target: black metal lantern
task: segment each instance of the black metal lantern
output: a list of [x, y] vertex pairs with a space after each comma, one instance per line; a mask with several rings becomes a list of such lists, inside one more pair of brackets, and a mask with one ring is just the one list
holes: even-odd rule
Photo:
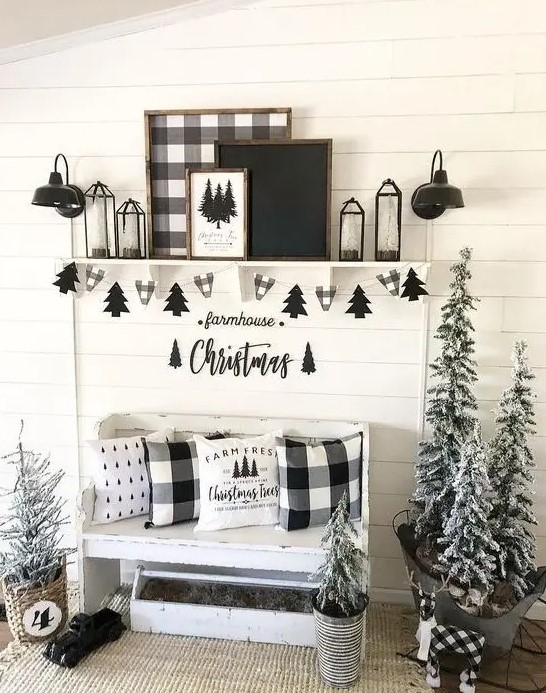
[[116, 243], [120, 257], [127, 259], [145, 259], [147, 255], [146, 242], [146, 215], [139, 202], [130, 198], [117, 209]]
[[385, 262], [395, 262], [400, 260], [401, 242], [401, 222], [402, 192], [392, 179], [386, 179], [382, 184], [376, 195], [375, 208], [375, 260]]
[[339, 247], [339, 261], [362, 261], [364, 254], [364, 233], [365, 213], [360, 203], [352, 197], [344, 202], [340, 214]]
[[118, 256], [116, 225], [115, 196], [105, 184], [98, 181], [86, 189], [85, 196], [86, 201], [85, 216], [85, 229], [86, 253], [88, 258], [114, 258]]

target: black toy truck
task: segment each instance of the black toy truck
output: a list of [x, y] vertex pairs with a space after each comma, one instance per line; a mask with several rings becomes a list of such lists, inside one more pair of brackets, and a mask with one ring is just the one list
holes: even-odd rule
[[69, 624], [69, 630], [57, 639], [46, 646], [44, 656], [51, 661], [67, 668], [73, 668], [87, 655], [102, 645], [119, 639], [125, 628], [122, 622], [120, 614], [108, 608], [103, 608], [92, 616], [80, 612], [72, 618]]

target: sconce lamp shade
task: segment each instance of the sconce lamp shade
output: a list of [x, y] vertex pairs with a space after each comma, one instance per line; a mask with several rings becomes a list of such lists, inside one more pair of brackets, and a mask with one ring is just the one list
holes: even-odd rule
[[[48, 184], [39, 187], [35, 190], [32, 201], [33, 205], [49, 207], [55, 208], [58, 213], [64, 217], [69, 218], [73, 218], [82, 213], [85, 203], [83, 192], [76, 186], [69, 184], [68, 179], [68, 165], [66, 159], [63, 154], [58, 154], [55, 160], [55, 170], [50, 175]], [[62, 157], [66, 167], [66, 185], [63, 181], [62, 176], [57, 170], [58, 159]]]
[[[461, 190], [455, 186], [451, 185], [448, 181], [447, 173], [443, 168], [442, 152], [438, 149], [434, 155], [432, 163], [430, 182], [420, 186], [414, 191], [411, 202], [412, 208], [415, 214], [424, 219], [434, 219], [440, 216], [447, 209], [464, 207], [464, 202]], [[438, 155], [440, 159], [440, 168], [436, 171], [434, 171], [435, 162]]]

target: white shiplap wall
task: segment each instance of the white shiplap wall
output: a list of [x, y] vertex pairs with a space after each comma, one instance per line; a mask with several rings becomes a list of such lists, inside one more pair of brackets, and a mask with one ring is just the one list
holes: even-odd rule
[[[192, 313], [177, 320], [163, 312], [160, 302], [141, 310], [132, 289], [134, 274], [113, 275], [127, 288], [132, 312], [115, 321], [101, 313], [104, 290], [75, 303], [76, 359], [73, 350], [72, 299], [60, 296], [51, 285], [56, 258], [71, 255], [70, 224], [51, 211], [29, 206], [33, 188], [45, 181], [57, 150], [69, 156], [73, 181], [85, 187], [98, 177], [111, 185], [120, 201], [130, 195], [145, 200], [143, 110], [157, 108], [292, 106], [294, 137], [333, 137], [333, 224], [342, 200], [355, 193], [368, 212], [367, 255], [372, 256], [373, 195], [385, 177], [393, 177], [405, 191], [403, 259], [424, 258], [427, 227], [407, 209], [411, 191], [427, 178], [433, 150], [441, 146], [451, 180], [464, 189], [467, 208], [446, 213], [431, 229], [431, 328], [436, 324], [449, 279], [449, 266], [464, 243], [475, 247], [473, 290], [482, 298], [475, 320], [480, 376], [478, 393], [486, 434], [491, 431], [490, 409], [509, 380], [509, 351], [515, 336], [529, 339], [536, 380], [539, 434], [536, 439], [540, 561], [546, 562], [546, 294], [543, 278], [546, 267], [546, 4], [541, 0], [330, 0], [269, 0], [252, 6], [0, 67], [0, 446], [3, 452], [14, 444], [20, 415], [26, 419], [28, 443], [51, 449], [55, 461], [67, 470], [66, 493], [73, 497], [78, 485], [78, 437], [83, 477], [89, 476], [90, 456], [83, 443], [97, 418], [110, 411], [136, 410], [361, 419], [371, 421], [371, 519], [372, 585], [392, 591], [404, 587], [404, 573], [389, 521], [410, 494], [419, 426], [423, 307], [377, 295], [370, 318], [360, 322], [344, 314], [348, 286], [327, 315], [309, 295], [309, 316], [274, 332], [254, 331], [252, 336], [270, 338], [276, 351], [293, 350], [297, 356], [309, 339], [317, 360], [318, 374], [311, 377], [294, 372], [287, 380], [208, 378], [166, 368], [173, 337], [177, 337], [184, 354], [200, 332], [196, 322], [206, 311], [279, 315], [285, 290], [278, 286], [262, 304], [239, 304], [229, 274], [219, 275], [211, 303], [189, 290]], [[286, 270], [274, 274], [284, 282], [322, 283], [322, 275]], [[242, 334], [225, 329], [211, 334], [225, 345]], [[76, 253], [82, 254], [82, 219], [73, 226]], [[335, 280], [350, 285], [369, 275], [345, 273]], [[165, 269], [160, 280], [166, 287], [175, 275]], [[9, 479], [5, 468], [0, 468], [0, 483]], [[186, 269], [176, 279], [191, 277]]]

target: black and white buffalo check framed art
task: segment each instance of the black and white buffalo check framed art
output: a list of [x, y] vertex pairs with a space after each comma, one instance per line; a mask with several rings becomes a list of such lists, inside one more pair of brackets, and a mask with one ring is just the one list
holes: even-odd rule
[[145, 112], [146, 161], [149, 246], [153, 257], [187, 257], [186, 224], [186, 170], [213, 166], [215, 162], [215, 143], [219, 140], [267, 140], [286, 139], [291, 137], [292, 112], [290, 108], [239, 109], [155, 110]]

